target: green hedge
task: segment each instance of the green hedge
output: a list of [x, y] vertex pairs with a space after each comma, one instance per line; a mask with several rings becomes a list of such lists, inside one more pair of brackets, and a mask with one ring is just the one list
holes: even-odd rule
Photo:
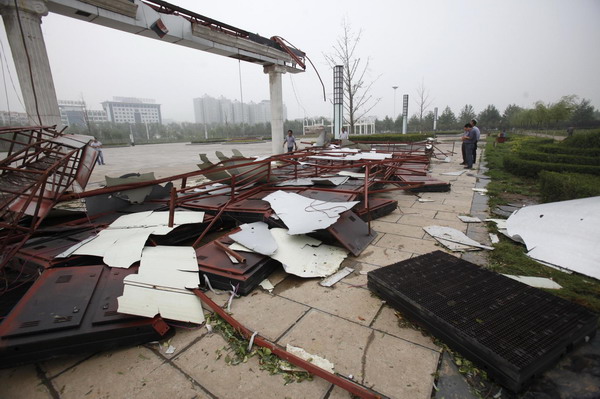
[[348, 139], [354, 142], [368, 142], [372, 141], [383, 142], [412, 142], [423, 141], [427, 139], [431, 135], [417, 134], [376, 134], [372, 135], [351, 135]]
[[600, 148], [585, 148], [569, 147], [562, 144], [549, 144], [545, 145], [542, 145], [534, 149], [538, 151], [551, 154], [560, 154], [581, 156], [592, 157], [596, 157], [600, 156]]
[[586, 174], [570, 173], [560, 173], [548, 171], [542, 171], [539, 173], [541, 197], [544, 202], [552, 202], [591, 197], [596, 196], [600, 196], [600, 176]]
[[600, 130], [596, 131], [577, 133], [577, 131], [574, 135], [563, 140], [562, 144], [569, 147], [584, 148], [600, 148]]
[[567, 172], [600, 175], [600, 166], [588, 165], [579, 165], [556, 163], [550, 163], [524, 159], [516, 155], [508, 155], [504, 157], [503, 164], [505, 170], [513, 174], [521, 176], [535, 177], [542, 171]]
[[551, 163], [560, 163], [582, 165], [593, 165], [600, 166], [600, 157], [591, 156], [593, 157], [584, 156], [561, 154], [551, 154], [542, 152], [528, 151], [521, 151], [517, 154], [520, 158], [529, 160], [536, 161]]

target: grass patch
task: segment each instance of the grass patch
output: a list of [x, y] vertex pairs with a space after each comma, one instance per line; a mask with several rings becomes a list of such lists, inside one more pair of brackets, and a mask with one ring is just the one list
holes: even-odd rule
[[600, 313], [600, 281], [578, 274], [569, 274], [543, 265], [526, 256], [526, 247], [502, 236], [500, 243], [494, 245], [495, 250], [488, 253], [488, 267], [493, 270], [499, 273], [549, 278], [561, 285], [564, 288], [557, 290], [547, 290], [548, 292], [581, 305], [595, 312]]
[[[497, 205], [509, 203], [516, 196], [526, 197], [536, 203], [540, 197], [541, 192], [546, 200], [549, 191], [564, 193], [570, 189], [561, 185], [569, 185], [570, 180], [575, 181], [571, 185], [586, 179], [585, 176], [552, 172], [542, 172], [542, 176], [547, 180], [546, 185], [555, 185], [552, 189], [546, 188], [540, 191], [540, 179], [529, 177], [513, 175], [504, 169], [504, 158], [515, 154], [525, 148], [533, 148], [550, 144], [542, 139], [516, 135], [511, 135], [510, 140], [502, 144], [494, 145], [493, 138], [487, 140], [485, 157], [489, 168], [488, 176], [492, 179], [488, 185], [489, 205], [491, 210]], [[543, 265], [526, 256], [526, 247], [500, 235], [500, 242], [494, 245], [495, 251], [488, 251], [488, 268], [500, 273], [550, 278], [562, 286], [561, 290], [548, 290], [548, 292], [581, 305], [595, 312], [600, 313], [600, 281], [578, 274], [569, 274]], [[587, 179], [594, 178], [586, 186], [595, 184], [598, 177], [588, 175]], [[490, 232], [497, 232], [495, 224], [488, 225]]]

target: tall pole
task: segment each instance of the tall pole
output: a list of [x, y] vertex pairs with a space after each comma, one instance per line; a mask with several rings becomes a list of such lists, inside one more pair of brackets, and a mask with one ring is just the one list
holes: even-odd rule
[[[334, 139], [340, 139], [341, 135], [341, 130], [343, 126], [343, 65], [334, 66], [334, 76], [333, 74], [334, 85], [333, 89], [334, 99], [333, 103], [334, 107], [333, 128], [333, 133]], [[349, 132], [352, 134], [355, 132]]]
[[393, 116], [392, 118], [395, 123], [396, 115], [396, 91], [398, 87], [399, 86], [392, 86], [392, 88], [394, 91], [394, 109]]

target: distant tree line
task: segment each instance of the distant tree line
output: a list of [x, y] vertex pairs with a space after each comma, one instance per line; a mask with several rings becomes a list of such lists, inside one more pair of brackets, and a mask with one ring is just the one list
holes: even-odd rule
[[[579, 99], [576, 95], [564, 96], [557, 102], [545, 104], [541, 101], [536, 102], [532, 108], [525, 108], [512, 104], [506, 107], [502, 115], [495, 105], [489, 105], [477, 114], [472, 105], [466, 104], [457, 115], [448, 106], [439, 114], [436, 127], [438, 131], [458, 130], [475, 117], [478, 121], [478, 125], [487, 129], [510, 129], [514, 128], [525, 129], [562, 129], [570, 126], [583, 128], [600, 126], [600, 114], [588, 99]], [[429, 111], [421, 117], [417, 112], [408, 119], [408, 132], [433, 131], [434, 111]], [[376, 132], [402, 132], [402, 115], [395, 120], [387, 116], [382, 120], [376, 120]]]

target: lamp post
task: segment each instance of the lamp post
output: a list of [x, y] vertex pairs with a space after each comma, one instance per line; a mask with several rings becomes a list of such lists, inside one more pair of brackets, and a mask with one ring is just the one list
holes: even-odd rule
[[392, 88], [394, 91], [394, 111], [393, 116], [392, 118], [395, 123], [396, 113], [396, 91], [398, 87], [399, 86], [392, 86]]

